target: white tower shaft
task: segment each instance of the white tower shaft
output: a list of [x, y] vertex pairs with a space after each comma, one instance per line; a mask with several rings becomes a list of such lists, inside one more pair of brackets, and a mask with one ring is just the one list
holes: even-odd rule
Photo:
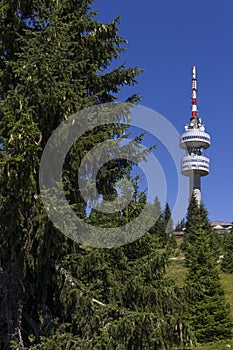
[[199, 205], [200, 205], [201, 201], [201, 178], [200, 174], [198, 174], [194, 172], [190, 177], [190, 200], [193, 193], [195, 197]]

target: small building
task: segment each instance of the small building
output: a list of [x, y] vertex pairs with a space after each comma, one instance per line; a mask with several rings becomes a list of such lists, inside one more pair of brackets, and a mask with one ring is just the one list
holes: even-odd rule
[[[217, 233], [221, 235], [223, 235], [229, 233], [231, 233], [230, 232], [232, 228], [232, 222], [218, 221], [212, 221], [214, 222], [210, 222], [210, 225], [213, 230]], [[175, 237], [178, 239], [182, 240], [185, 231], [185, 227], [178, 227], [174, 232]]]
[[231, 222], [217, 221], [212, 221], [214, 222], [210, 222], [210, 224], [214, 231], [215, 231], [219, 234], [223, 235], [224, 234], [229, 233], [232, 227], [232, 223]]

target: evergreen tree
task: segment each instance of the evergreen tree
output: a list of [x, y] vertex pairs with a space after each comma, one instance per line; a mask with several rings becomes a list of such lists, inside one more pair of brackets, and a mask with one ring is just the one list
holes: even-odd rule
[[162, 248], [168, 247], [173, 249], [177, 246], [175, 237], [173, 233], [174, 229], [173, 228], [173, 222], [170, 208], [168, 203], [166, 203], [165, 208], [166, 209], [162, 210], [160, 202], [157, 196], [154, 201], [153, 206], [155, 213], [157, 219], [155, 225], [150, 229], [150, 233], [157, 237], [159, 246]]
[[226, 234], [225, 244], [224, 245], [224, 256], [221, 264], [221, 268], [223, 272], [229, 273], [233, 273], [233, 226], [229, 234]]
[[[184, 313], [186, 306], [185, 293], [181, 290], [175, 287], [172, 282], [166, 279], [164, 275], [169, 259], [169, 251], [164, 249], [163, 253], [158, 253], [158, 250], [161, 246], [161, 237], [166, 235], [166, 223], [163, 216], [158, 198], [156, 198], [154, 205], [155, 211], [160, 219], [155, 224], [153, 228], [153, 233], [146, 234], [136, 241], [121, 248], [117, 249], [118, 255], [120, 251], [122, 256], [124, 256], [125, 265], [120, 266], [122, 277], [115, 283], [114, 292], [118, 294], [117, 300], [121, 300], [121, 305], [124, 309], [124, 314], [120, 318], [116, 320], [113, 328], [110, 320], [108, 330], [106, 333], [106, 341], [102, 339], [98, 344], [102, 344], [99, 348], [106, 346], [105, 341], [109, 344], [111, 344], [110, 348], [115, 348], [120, 343], [123, 349], [169, 349], [174, 346], [189, 345], [192, 343], [193, 336], [184, 320]], [[137, 217], [145, 202], [144, 192], [139, 190], [138, 183], [138, 175], [132, 180], [135, 191], [133, 199], [126, 210], [124, 210], [125, 215], [121, 216], [121, 225]], [[106, 215], [93, 211], [90, 216], [90, 222], [96, 221], [102, 225], [110, 224], [105, 221]], [[109, 255], [115, 257], [115, 248]], [[107, 270], [113, 270], [109, 266]], [[170, 215], [165, 218], [169, 220]], [[114, 213], [115, 220], [118, 220]]]
[[168, 203], [166, 203], [166, 204], [163, 215], [165, 227], [166, 237], [166, 241], [169, 246], [174, 249], [175, 248], [177, 247], [176, 238], [175, 240], [174, 231], [174, 226], [172, 218], [172, 214]]
[[167, 225], [166, 230], [169, 233], [173, 232], [173, 223], [171, 211], [168, 203], [167, 202], [164, 210], [164, 220]]
[[[1, 199], [0, 212], [1, 221], [0, 228], [1, 265], [0, 320], [0, 345], [1, 349], [9, 349], [11, 340], [22, 346], [39, 341], [39, 336], [48, 334], [55, 326], [55, 320], [63, 315], [65, 321], [67, 296], [62, 288], [71, 281], [61, 262], [67, 254], [82, 253], [82, 249], [59, 233], [48, 219], [39, 196], [38, 175], [40, 159], [44, 147], [53, 130], [73, 113], [95, 104], [113, 102], [122, 87], [135, 84], [139, 69], [122, 65], [112, 70], [108, 69], [111, 62], [119, 57], [124, 50], [123, 45], [127, 42], [118, 35], [119, 18], [114, 19], [112, 23], [104, 24], [95, 20], [90, 0], [80, 1], [67, 0], [61, 1], [18, 1], [5, 0], [0, 2], [1, 8], [0, 17], [0, 127], [1, 143], [0, 156], [1, 161], [0, 176]], [[64, 186], [71, 204], [76, 203], [76, 213], [81, 217], [85, 216], [86, 205], [77, 188], [77, 169], [84, 154], [97, 143], [101, 142], [112, 136], [120, 136], [125, 128], [120, 124], [93, 131], [83, 137], [73, 146], [64, 165]], [[112, 186], [107, 186], [109, 197], [114, 182], [129, 171], [130, 164], [114, 162], [116, 170], [111, 178]], [[86, 311], [90, 305], [89, 298], [83, 297], [82, 302]], [[80, 290], [73, 292], [73, 297], [80, 298]], [[139, 99], [135, 94], [128, 99], [133, 102]], [[75, 162], [70, 162], [72, 156]]]
[[[193, 330], [196, 337], [199, 342], [204, 342], [213, 341], [217, 339], [223, 339], [231, 336], [232, 328], [232, 322], [229, 311], [229, 306], [226, 302], [224, 291], [221, 285], [216, 263], [210, 243], [210, 236], [208, 233], [208, 225], [206, 232], [203, 226], [202, 216], [199, 214], [202, 208], [196, 211], [195, 224], [195, 232], [189, 220], [189, 228], [192, 227], [192, 231], [187, 231], [192, 233], [191, 239], [188, 242], [189, 253], [188, 258], [188, 273], [186, 281], [186, 285], [188, 293], [188, 298], [190, 305], [190, 310], [187, 316], [187, 319]], [[198, 208], [194, 206], [194, 211]]]
[[[1, 140], [0, 157], [1, 161], [0, 176], [1, 199], [0, 212], [0, 251], [1, 260], [0, 283], [0, 349], [18, 348], [46, 349], [148, 349], [167, 349], [190, 341], [189, 331], [183, 320], [184, 309], [183, 294], [164, 279], [167, 255], [157, 253], [151, 249], [157, 247], [157, 237], [148, 233], [135, 244], [135, 249], [124, 247], [111, 250], [97, 250], [73, 243], [56, 230], [47, 217], [39, 195], [38, 174], [41, 155], [48, 139], [55, 128], [72, 114], [86, 107], [107, 102], [114, 102], [120, 89], [126, 85], [134, 85], [140, 70], [133, 67], [127, 68], [122, 65], [110, 71], [110, 63], [124, 51], [125, 41], [118, 34], [119, 17], [110, 23], [104, 24], [95, 20], [95, 14], [91, 9], [91, 0], [34, 1], [26, 0], [20, 1], [2, 0], [0, 16], [0, 130]], [[121, 138], [126, 126], [119, 123], [94, 130], [78, 140], [71, 149], [65, 161], [63, 179], [67, 197], [78, 215], [84, 219], [87, 205], [81, 197], [77, 184], [77, 170], [83, 157], [94, 145], [112, 137]], [[107, 172], [103, 171], [98, 175], [97, 183], [104, 198], [111, 199], [115, 197], [114, 186], [125, 174], [129, 174], [132, 164], [124, 161], [108, 162]], [[145, 200], [144, 195], [130, 204], [128, 213], [124, 213], [122, 221], [128, 220], [143, 207]], [[129, 97], [130, 102], [138, 102], [138, 95]], [[102, 221], [93, 214], [90, 220]], [[114, 215], [111, 219], [112, 226], [117, 223]]]
[[156, 196], [154, 201], [153, 206], [155, 213], [156, 222], [151, 228], [149, 231], [158, 241], [158, 245], [161, 247], [165, 247], [166, 237], [165, 226], [161, 204], [158, 197]]
[[202, 202], [199, 206], [194, 195], [192, 195], [189, 205], [186, 220], [184, 232], [183, 242], [181, 247], [184, 252], [186, 260], [186, 264], [189, 265], [189, 258], [192, 253], [192, 246], [195, 242], [197, 237], [197, 230], [201, 228], [210, 239], [210, 246], [213, 252], [216, 260], [218, 258], [220, 246], [220, 243], [215, 234], [212, 230], [208, 218], [208, 213]]

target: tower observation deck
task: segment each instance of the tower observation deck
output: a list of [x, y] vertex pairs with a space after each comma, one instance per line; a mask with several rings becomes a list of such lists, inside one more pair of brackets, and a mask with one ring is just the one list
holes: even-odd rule
[[209, 174], [209, 166], [210, 162], [209, 158], [203, 155], [203, 151], [210, 147], [210, 135], [205, 132], [205, 127], [202, 123], [200, 116], [198, 115], [197, 102], [197, 89], [196, 68], [194, 65], [192, 68], [192, 113], [189, 124], [185, 124], [185, 132], [181, 135], [180, 140], [180, 147], [186, 151], [186, 156], [182, 159], [181, 170], [183, 175], [190, 177], [190, 198], [193, 193], [196, 198], [199, 205], [201, 201], [201, 177]]

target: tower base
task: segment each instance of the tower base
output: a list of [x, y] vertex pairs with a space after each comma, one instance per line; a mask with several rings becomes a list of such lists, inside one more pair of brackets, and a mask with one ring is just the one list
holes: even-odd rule
[[190, 176], [190, 199], [193, 193], [197, 201], [198, 205], [200, 205], [201, 201], [201, 178], [200, 174], [198, 174], [194, 172], [193, 175]]

